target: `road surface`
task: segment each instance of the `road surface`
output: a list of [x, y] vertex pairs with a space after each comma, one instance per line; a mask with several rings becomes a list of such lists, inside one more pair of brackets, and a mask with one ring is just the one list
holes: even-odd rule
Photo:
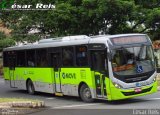
[[53, 113], [54, 111], [54, 115], [61, 115], [59, 114], [66, 115], [70, 115], [74, 114], [79, 115], [84, 113], [90, 115], [90, 114], [95, 115], [99, 114], [99, 115], [107, 113], [106, 115], [110, 115], [112, 112], [112, 115], [117, 114], [122, 115], [120, 114], [124, 115], [124, 111], [126, 114], [127, 115], [131, 114], [135, 114], [137, 115], [142, 114], [149, 115], [149, 113], [153, 114], [154, 115], [160, 114], [160, 92], [158, 92], [154, 94], [149, 95], [126, 100], [116, 101], [112, 102], [101, 100], [96, 100], [95, 102], [91, 103], [86, 103], [80, 100], [79, 98], [75, 97], [66, 96], [60, 97], [55, 96], [52, 94], [41, 93], [37, 93], [34, 95], [28, 95], [26, 91], [17, 89], [12, 89], [6, 86], [3, 79], [1, 77], [0, 80], [0, 97], [4, 97], [21, 98], [37, 99], [45, 101], [45, 103], [48, 108], [44, 111], [42, 111], [38, 113], [33, 113], [33, 115], [45, 115], [43, 114], [49, 115]]

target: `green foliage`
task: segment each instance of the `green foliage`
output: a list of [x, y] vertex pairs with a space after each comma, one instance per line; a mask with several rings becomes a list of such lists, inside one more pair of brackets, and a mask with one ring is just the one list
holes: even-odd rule
[[27, 36], [26, 37], [26, 42], [27, 40], [30, 44], [31, 43], [35, 42], [40, 39], [38, 35], [29, 35]]
[[4, 32], [0, 32], [0, 40], [4, 40], [2, 39], [6, 38], [6, 36]]
[[15, 41], [11, 38], [7, 37], [3, 32], [0, 32], [0, 50], [1, 52], [3, 48], [15, 45]]
[[15, 45], [15, 41], [14, 40], [10, 38], [7, 38], [3, 40], [0, 40], [0, 47], [1, 49], [7, 47]]
[[[41, 37], [49, 34], [53, 36], [60, 36], [69, 35], [84, 34], [88, 35], [90, 34], [95, 35], [101, 32], [107, 34], [133, 33], [146, 33], [153, 37], [158, 39], [160, 36], [160, 8], [159, 6], [160, 4], [158, 0], [64, 0], [50, 0], [46, 1], [42, 0], [17, 0], [17, 4], [36, 4], [37, 2], [46, 4], [51, 3], [56, 5], [56, 8], [54, 10], [42, 11], [3, 11], [0, 18], [9, 28], [13, 29], [12, 34], [14, 40], [23, 42], [24, 41], [33, 42], [37, 40]], [[41, 31], [36, 35], [29, 35], [28, 37], [28, 33], [33, 27]]]

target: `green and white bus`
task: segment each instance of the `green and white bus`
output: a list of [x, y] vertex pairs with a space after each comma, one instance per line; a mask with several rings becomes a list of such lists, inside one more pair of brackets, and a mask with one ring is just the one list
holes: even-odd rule
[[157, 87], [155, 61], [152, 45], [150, 40], [148, 36], [144, 34], [122, 34], [118, 35], [105, 35], [89, 37], [84, 35], [72, 36], [68, 36], [57, 39], [53, 38], [41, 40], [36, 44], [31, 44], [20, 46], [10, 47], [3, 49], [4, 69], [4, 77], [5, 81], [11, 88], [15, 88], [27, 90], [29, 94], [34, 94], [35, 91], [40, 92], [50, 93], [59, 96], [67, 95], [72, 96], [79, 96], [83, 101], [87, 102], [91, 102], [95, 99], [113, 100], [117, 100], [129, 98], [151, 94], [157, 91]]

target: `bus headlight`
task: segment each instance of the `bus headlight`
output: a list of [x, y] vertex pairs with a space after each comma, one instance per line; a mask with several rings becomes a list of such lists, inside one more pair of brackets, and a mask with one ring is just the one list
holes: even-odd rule
[[152, 83], [156, 82], [157, 80], [158, 75], [157, 74], [153, 77], [155, 78], [153, 79]]
[[153, 82], [156, 82], [156, 76], [153, 80]]
[[113, 84], [115, 87], [120, 89], [123, 88], [120, 84], [116, 83], [113, 83]]

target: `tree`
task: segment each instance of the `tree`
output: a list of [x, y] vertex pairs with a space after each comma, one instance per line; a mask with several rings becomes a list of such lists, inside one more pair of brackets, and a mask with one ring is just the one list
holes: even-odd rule
[[15, 45], [15, 41], [11, 38], [6, 36], [3, 32], [0, 32], [0, 51], [4, 50], [3, 49], [3, 48], [11, 46], [14, 46]]
[[[56, 1], [50, 0], [46, 1], [40, 0], [22, 0], [17, 2], [17, 4], [30, 4], [34, 5], [38, 2], [46, 3], [51, 3], [56, 5], [56, 8], [54, 10], [42, 11], [3, 11], [0, 18], [5, 23], [7, 27], [12, 29], [12, 38], [17, 41], [26, 41], [33, 42], [48, 34], [54, 37], [59, 36], [72, 35], [81, 34], [90, 35], [95, 35], [101, 33], [109, 34], [132, 33], [146, 33], [155, 38], [159, 38], [160, 27], [159, 26], [160, 15], [159, 0], [146, 0], [148, 1], [140, 0], [64, 0], [54, 0]], [[33, 29], [38, 29], [40, 32], [35, 35], [28, 35], [28, 32]]]

